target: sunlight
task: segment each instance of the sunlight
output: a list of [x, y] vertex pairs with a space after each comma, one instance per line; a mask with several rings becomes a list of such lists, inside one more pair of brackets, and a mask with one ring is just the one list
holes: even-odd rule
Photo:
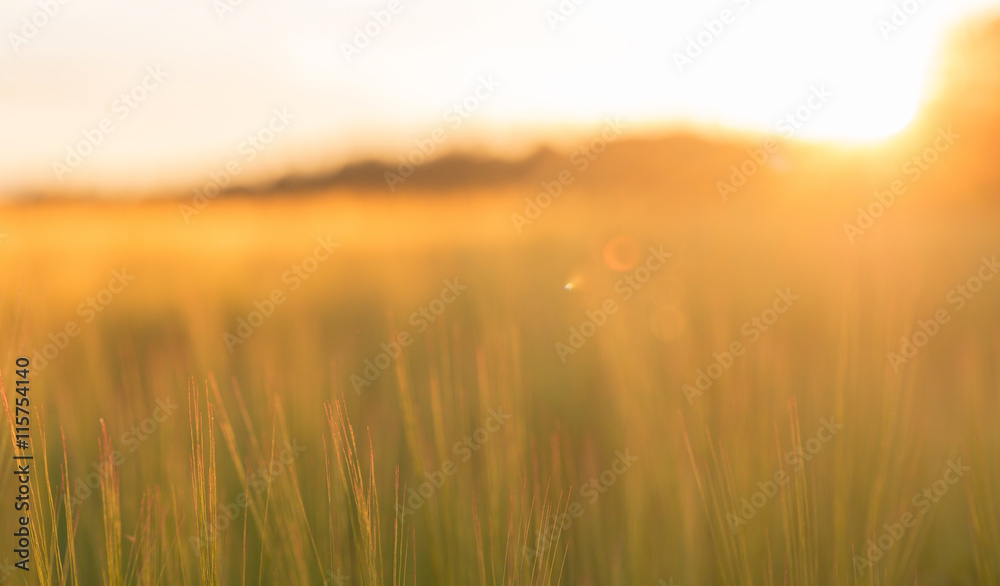
[[[675, 100], [692, 121], [738, 130], [776, 133], [790, 138], [858, 143], [884, 139], [906, 128], [928, 99], [945, 35], [960, 15], [968, 13], [972, 6], [915, 4], [906, 20], [894, 15], [893, 8], [848, 1], [852, 8], [834, 11], [821, 5], [797, 6], [790, 2], [749, 4], [744, 11], [737, 2], [727, 14], [720, 12], [684, 34], [687, 41], [671, 48]], [[808, 97], [817, 86], [832, 96], [821, 105]]]
[[[158, 186], [199, 181], [233, 156], [233, 149], [275, 105], [287, 106], [311, 128], [336, 134], [323, 148], [325, 165], [405, 150], [432, 130], [488, 76], [499, 86], [459, 127], [448, 122], [449, 145], [497, 142], [499, 147], [520, 153], [553, 138], [549, 128], [576, 129], [558, 134], [573, 142], [609, 116], [623, 118], [632, 132], [665, 132], [676, 126], [772, 133], [798, 141], [876, 142], [904, 129], [931, 96], [942, 40], [955, 25], [998, 0], [842, 2], [835, 5], [776, 0], [722, 0], [717, 3], [668, 4], [651, 1], [518, 0], [481, 10], [450, 0], [435, 0], [424, 8], [403, 6], [390, 18], [372, 7], [247, 3], [222, 18], [194, 3], [178, 6], [177, 29], [160, 30], [155, 10], [137, 5], [115, 14], [116, 22], [99, 17], [111, 5], [99, 3], [60, 15], [64, 32], [40, 31], [3, 60], [1, 125], [19, 130], [20, 140], [0, 142], [0, 189], [22, 189], [52, 181], [62, 187], [93, 186], [167, 156], [178, 165], [141, 175], [145, 184]], [[116, 97], [140, 81], [143, 68], [155, 65], [172, 74], [166, 83], [73, 173], [55, 178], [48, 163], [80, 141], [80, 130], [100, 120]], [[319, 135], [296, 123], [282, 140], [259, 158], [261, 167], [283, 167], [292, 159], [308, 168]], [[9, 16], [6, 29], [20, 34], [36, 5], [25, 0]], [[822, 107], [803, 110], [817, 86], [834, 94]], [[73, 81], [74, 92], [53, 92], [56, 79]], [[48, 115], [46, 107], [63, 106], [62, 119]]]

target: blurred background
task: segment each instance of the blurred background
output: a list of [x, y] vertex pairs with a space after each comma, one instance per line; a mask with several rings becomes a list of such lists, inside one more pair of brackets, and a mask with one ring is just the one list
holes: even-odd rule
[[[492, 3], [220, 0], [164, 4], [17, 0], [0, 14], [0, 129], [0, 371], [13, 409], [16, 358], [30, 358], [32, 377], [32, 572], [19, 570], [11, 538], [0, 539], [0, 582], [52, 584], [1000, 584], [998, 307], [1000, 94], [1000, 16], [993, 2], [854, 1], [820, 6], [781, 0], [734, 0], [708, 4], [586, 0]], [[2, 475], [0, 501], [13, 502], [18, 480]], [[0, 523], [11, 536], [18, 520], [5, 513]]]
[[[13, 2], [2, 16], [8, 49], [2, 53], [2, 125], [13, 139], [4, 142], [1, 188], [8, 197], [63, 190], [72, 194], [114, 189], [116, 194], [136, 196], [196, 186], [238, 154], [239, 145], [268, 125], [274, 107], [286, 110], [294, 119], [258, 152], [239, 180], [244, 184], [289, 173], [318, 173], [370, 158], [393, 163], [439, 126], [447, 133], [434, 155], [468, 151], [515, 159], [546, 145], [572, 146], [608, 117], [621, 117], [634, 134], [657, 136], [679, 128], [713, 132], [776, 132], [778, 123], [820, 84], [834, 96], [808, 123], [795, 124], [794, 138], [852, 144], [881, 140], [902, 130], [941, 93], [948, 32], [988, 16], [991, 2], [855, 2], [834, 7], [801, 7], [790, 1], [733, 0], [706, 7], [691, 4], [668, 7], [640, 0], [611, 5], [580, 0], [468, 5], [460, 2], [386, 3], [353, 1], [340, 3], [228, 0], [123, 6], [110, 2], [40, 4], [30, 1]], [[988, 47], [971, 45], [951, 52], [950, 60], [989, 76], [989, 65], [971, 66], [972, 52], [988, 57]], [[53, 169], [84, 142], [98, 143], [66, 174]], [[111, 129], [93, 132], [107, 116]]]

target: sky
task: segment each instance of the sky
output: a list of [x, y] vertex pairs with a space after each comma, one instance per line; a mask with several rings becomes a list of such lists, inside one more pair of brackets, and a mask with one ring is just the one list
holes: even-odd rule
[[962, 19], [997, 4], [986, 0], [844, 0], [836, 3], [787, 0], [729, 0], [687, 3], [649, 0], [338, 0], [135, 0], [9, 0], [0, 14], [0, 131], [0, 194], [49, 187], [79, 190], [126, 186], [139, 191], [203, 183], [223, 170], [239, 168], [232, 179], [245, 182], [289, 171], [307, 171], [373, 156], [396, 160], [422, 145], [432, 155], [460, 148], [525, 151], [541, 142], [560, 144], [594, 135], [612, 118], [625, 123], [631, 131], [653, 131], [678, 125], [771, 132], [801, 139], [864, 142], [886, 137], [904, 128], [928, 94], [942, 37]]

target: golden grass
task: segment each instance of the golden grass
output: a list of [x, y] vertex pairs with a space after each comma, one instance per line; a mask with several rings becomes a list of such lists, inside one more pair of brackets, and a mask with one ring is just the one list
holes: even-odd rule
[[[610, 200], [567, 196], [518, 237], [508, 217], [523, 207], [523, 192], [366, 201], [362, 196], [216, 201], [188, 226], [172, 204], [15, 206], [4, 209], [0, 325], [7, 334], [0, 364], [6, 375], [19, 354], [31, 357], [71, 320], [82, 332], [33, 376], [33, 403], [60, 435], [48, 438], [35, 417], [32, 535], [34, 567], [29, 584], [582, 584], [804, 584], [1000, 584], [1000, 503], [997, 359], [999, 281], [988, 285], [898, 374], [885, 360], [915, 324], [946, 304], [944, 293], [973, 273], [980, 257], [1000, 249], [994, 221], [975, 210], [945, 215], [902, 204], [853, 247], [844, 242], [841, 224], [851, 213], [791, 216], [793, 208], [741, 204], [674, 215], [663, 201], [639, 194], [641, 213]], [[741, 333], [741, 327], [787, 286], [802, 299], [691, 405], [681, 390]], [[955, 457], [973, 469], [862, 576], [853, 557], [911, 506], [912, 495], [936, 481]], [[620, 235], [675, 254], [628, 302], [615, 295], [616, 274], [603, 264], [603, 245]], [[553, 347], [611, 296], [621, 309], [563, 365]], [[289, 298], [231, 355], [222, 336], [276, 287]], [[403, 330], [415, 340], [371, 385], [356, 395], [349, 379]], [[726, 517], [779, 470], [790, 480], [739, 532], [732, 532]], [[426, 331], [417, 333], [408, 316], [440, 294], [443, 280], [457, 277], [469, 287]], [[295, 292], [280, 278], [329, 234], [341, 247]], [[137, 278], [88, 324], [76, 306], [106, 285], [113, 270], [125, 267]], [[783, 456], [806, 445], [824, 417], [845, 425], [804, 467], [791, 467]], [[493, 408], [513, 415], [464, 461], [453, 446], [483, 426]], [[449, 460], [457, 468], [414, 513], [403, 513], [408, 497]], [[639, 459], [602, 492], [585, 490], [626, 448]], [[86, 494], [92, 462], [113, 461], [120, 460]], [[177, 402], [177, 412], [157, 421], [157, 399]], [[8, 481], [0, 495], [5, 507], [14, 497]]]

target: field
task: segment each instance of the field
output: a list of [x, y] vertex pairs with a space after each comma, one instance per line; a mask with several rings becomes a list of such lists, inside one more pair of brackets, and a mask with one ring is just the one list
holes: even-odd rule
[[[851, 244], [843, 228], [898, 171], [900, 157], [845, 177], [833, 162], [821, 176], [803, 162], [798, 176], [761, 178], [724, 203], [708, 181], [649, 188], [639, 179], [612, 185], [621, 146], [584, 187], [569, 189], [518, 232], [510, 214], [523, 214], [537, 183], [388, 196], [347, 189], [217, 199], [185, 223], [175, 201], [22, 203], [5, 206], [0, 222], [0, 327], [5, 334], [0, 365], [12, 411], [16, 358], [31, 359], [32, 450], [30, 575], [14, 567], [13, 539], [4, 538], [4, 581], [47, 584], [851, 584], [1000, 584], [1000, 429], [995, 422], [1000, 400], [996, 209], [976, 199], [979, 187], [954, 185], [945, 166], [909, 190]], [[0, 498], [5, 511], [14, 503], [18, 479], [5, 473]], [[7, 537], [18, 529], [10, 511], [0, 521]], [[10, 462], [12, 445], [3, 441], [0, 457]], [[942, 185], [955, 203], [941, 204]]]

